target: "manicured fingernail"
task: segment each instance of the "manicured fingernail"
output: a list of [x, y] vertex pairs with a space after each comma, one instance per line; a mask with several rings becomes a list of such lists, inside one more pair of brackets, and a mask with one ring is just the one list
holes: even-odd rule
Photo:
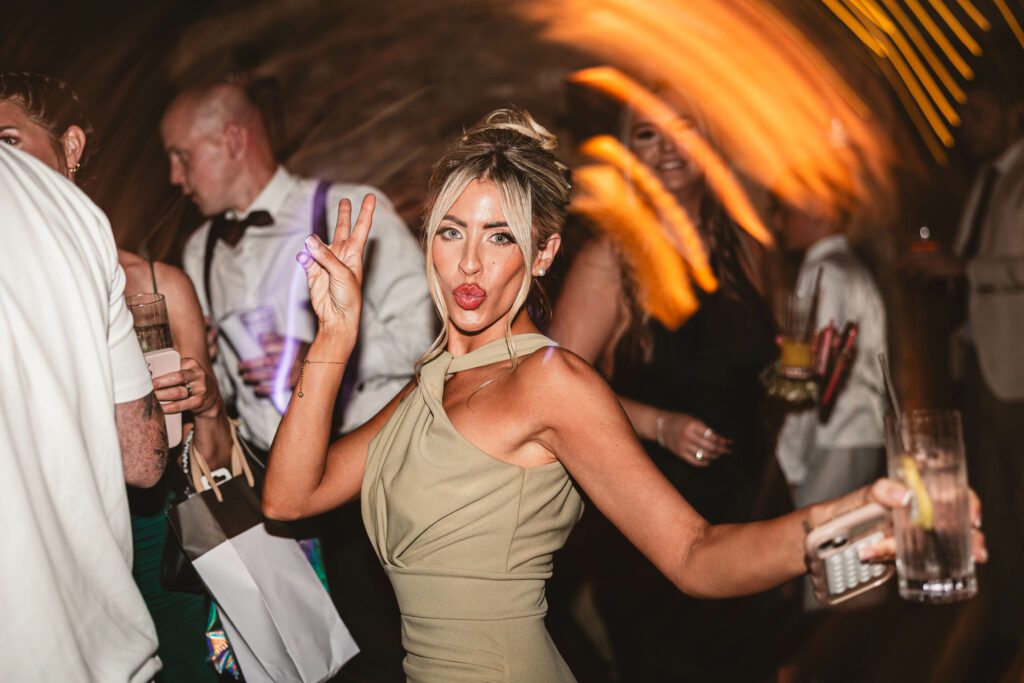
[[901, 507], [907, 507], [911, 502], [913, 498], [913, 494], [911, 490], [907, 490], [902, 498], [900, 503]]
[[975, 520], [974, 519], [973, 525], [975, 529], [981, 529], [982, 525], [982, 521], [980, 517]]
[[978, 553], [978, 560], [985, 563], [988, 559], [988, 553], [986, 549], [982, 548]]
[[858, 557], [861, 562], [865, 562], [874, 559], [875, 553], [871, 549], [866, 547], [863, 547], [858, 550]]
[[315, 235], [311, 235], [306, 238], [305, 243], [308, 247], [316, 247], [319, 243], [319, 238]]

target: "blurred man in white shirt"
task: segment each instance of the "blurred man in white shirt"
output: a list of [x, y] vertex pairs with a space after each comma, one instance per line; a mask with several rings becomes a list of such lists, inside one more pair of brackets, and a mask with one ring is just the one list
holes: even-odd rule
[[776, 455], [792, 489], [796, 506], [801, 507], [843, 494], [871, 482], [882, 472], [884, 459], [884, 423], [885, 401], [883, 378], [877, 358], [886, 348], [886, 316], [883, 301], [870, 273], [852, 252], [846, 238], [841, 232], [841, 212], [821, 204], [800, 210], [780, 204], [774, 212], [773, 225], [785, 249], [804, 253], [796, 285], [796, 294], [810, 298], [819, 270], [822, 278], [813, 329], [824, 329], [830, 322], [840, 331], [848, 321], [858, 324], [856, 353], [846, 381], [826, 422], [820, 422], [817, 407], [789, 414], [779, 435]]
[[183, 256], [184, 268], [193, 281], [206, 313], [216, 322], [231, 314], [264, 305], [273, 310], [277, 329], [291, 345], [277, 341], [268, 346], [266, 358], [245, 362], [223, 333], [218, 341], [216, 363], [226, 400], [235, 404], [245, 437], [259, 449], [268, 451], [315, 328], [303, 273], [294, 260], [307, 236], [322, 230], [327, 242], [332, 238], [338, 204], [345, 197], [358, 207], [364, 195], [373, 191], [377, 197], [373, 232], [367, 245], [367, 269], [364, 284], [365, 311], [360, 329], [358, 358], [343, 390], [341, 432], [350, 431], [370, 418], [391, 399], [412, 376], [414, 363], [433, 340], [435, 315], [426, 288], [424, 258], [419, 245], [384, 195], [370, 186], [319, 182], [294, 176], [276, 162], [261, 114], [240, 85], [219, 84], [184, 92], [170, 105], [160, 128], [171, 165], [171, 182], [180, 187], [208, 219], [189, 239]]
[[967, 288], [967, 322], [954, 336], [954, 356], [962, 367], [964, 424], [969, 476], [984, 505], [987, 541], [992, 560], [981, 569], [980, 589], [987, 613], [982, 629], [985, 646], [977, 656], [970, 674], [977, 680], [1000, 679], [1020, 651], [1024, 633], [1024, 584], [1019, 577], [1024, 561], [1024, 497], [1019, 490], [1024, 482], [1024, 451], [1020, 432], [1024, 421], [1024, 120], [1024, 97], [1013, 89], [1014, 82], [997, 78], [999, 72], [989, 71], [968, 87], [968, 96], [962, 112], [961, 144], [977, 171], [960, 219], [952, 253], [941, 251], [908, 256], [903, 265], [909, 271], [930, 279], [963, 282]]
[[[189, 239], [182, 259], [206, 312], [216, 324], [232, 314], [263, 306], [271, 308], [279, 335], [263, 346], [264, 356], [245, 361], [227, 337], [228, 323], [224, 322], [217, 344], [216, 367], [225, 399], [236, 407], [243, 435], [257, 450], [268, 451], [316, 328], [304, 273], [294, 259], [309, 234], [320, 234], [326, 243], [332, 239], [339, 202], [345, 197], [358, 207], [367, 192], [377, 196], [373, 230], [367, 243], [363, 290], [364, 304], [354, 362], [347, 369], [338, 401], [340, 432], [351, 431], [377, 413], [412, 377], [415, 362], [433, 340], [436, 317], [427, 291], [424, 257], [420, 246], [384, 195], [370, 186], [324, 182], [296, 177], [276, 162], [262, 114], [240, 85], [222, 83], [186, 91], [172, 102], [160, 127], [170, 162], [171, 182], [180, 187], [208, 219]], [[321, 535], [331, 596], [362, 650], [343, 670], [342, 680], [402, 681], [400, 623], [392, 590], [363, 531], [357, 504], [333, 512]]]

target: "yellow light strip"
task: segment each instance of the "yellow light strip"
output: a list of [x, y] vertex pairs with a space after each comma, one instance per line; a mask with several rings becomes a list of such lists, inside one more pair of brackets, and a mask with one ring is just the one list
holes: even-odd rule
[[605, 165], [579, 167], [574, 174], [575, 189], [570, 211], [586, 216], [597, 228], [609, 235], [620, 249], [630, 266], [637, 283], [639, 302], [646, 312], [670, 329], [676, 329], [698, 309], [699, 303], [692, 289], [683, 260], [665, 236], [659, 219], [645, 203], [639, 201], [636, 194], [617, 170]]
[[648, 200], [674, 234], [679, 244], [681, 254], [688, 264], [696, 282], [704, 291], [711, 292], [717, 290], [718, 284], [707, 258], [701, 239], [693, 222], [671, 193], [667, 191], [657, 176], [624, 146], [611, 136], [603, 135], [586, 140], [580, 147], [580, 152], [612, 166], [625, 176]]
[[975, 76], [973, 70], [959, 53], [945, 34], [918, 0], [904, 0], [918, 20], [957, 70], [965, 79], [971, 79]]
[[962, 103], [966, 101], [966, 95], [953, 76], [941, 61], [928, 42], [914, 24], [910, 18], [902, 9], [896, 0], [883, 0], [895, 19], [903, 28], [911, 40], [928, 63], [932, 70], [957, 102]]
[[[879, 33], [877, 38], [886, 50], [887, 57], [932, 129], [945, 146], [951, 147], [953, 143], [953, 136], [941, 118], [930, 100], [890, 39], [883, 33]], [[859, 0], [846, 0], [848, 4], [853, 3], [859, 3]], [[877, 26], [877, 22], [870, 16], [868, 18]], [[853, 5], [854, 11], [860, 11], [859, 7]]]
[[876, 21], [878, 26], [887, 33], [915, 76], [918, 82], [922, 85], [934, 104], [950, 124], [958, 126], [960, 122], [959, 116], [919, 57], [907, 41], [899, 26], [893, 22], [875, 0], [853, 0], [866, 4], [872, 16]]
[[680, 120], [674, 111], [659, 98], [649, 92], [634, 81], [612, 67], [593, 67], [576, 72], [570, 76], [570, 80], [596, 89], [645, 114], [672, 139], [678, 148], [685, 150], [703, 171], [706, 179], [723, 205], [742, 228], [763, 244], [773, 244], [773, 238], [758, 216], [745, 192], [721, 159], [700, 136]]
[[[929, 0], [930, 4], [958, 38], [973, 55], [980, 56], [982, 52], [981, 48], [977, 41], [973, 38], [942, 0]], [[994, 0], [998, 3], [1001, 0]]]
[[1007, 23], [1010, 27], [1021, 46], [1024, 47], [1024, 30], [1021, 25], [1004, 0], [994, 0], [994, 2]]
[[858, 19], [836, 0], [823, 0], [823, 2], [850, 31], [870, 50], [879, 58], [884, 58], [884, 50]]
[[891, 64], [884, 60], [880, 64], [881, 70], [900, 100], [912, 123], [919, 133], [929, 152], [938, 164], [945, 166], [948, 162], [948, 157], [942, 145], [918, 108], [906, 88], [895, 73]]
[[973, 3], [969, 0], [958, 0], [961, 7], [982, 30], [988, 31], [992, 28], [989, 22]]

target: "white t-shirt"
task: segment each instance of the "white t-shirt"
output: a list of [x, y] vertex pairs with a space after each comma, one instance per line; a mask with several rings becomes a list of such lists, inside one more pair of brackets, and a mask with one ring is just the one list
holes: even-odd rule
[[108, 221], [102, 212], [66, 179], [20, 151], [0, 149], [0, 407], [0, 681], [91, 681], [111, 683], [149, 681], [160, 668], [155, 627], [131, 575], [132, 543], [127, 499], [113, 405], [143, 398], [153, 387], [123, 298], [124, 278]]

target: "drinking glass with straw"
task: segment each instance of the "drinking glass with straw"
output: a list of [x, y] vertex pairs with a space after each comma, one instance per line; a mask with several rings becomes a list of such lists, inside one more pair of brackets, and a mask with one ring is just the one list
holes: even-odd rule
[[971, 530], [966, 465], [960, 417], [958, 411], [922, 410], [902, 412], [891, 378], [885, 352], [877, 356], [893, 412], [886, 421], [886, 429], [889, 477], [902, 482], [911, 492], [912, 498], [910, 507], [894, 510], [894, 530], [897, 549], [896, 563], [900, 596], [907, 600], [934, 603], [956, 602], [972, 597], [977, 591], [974, 561], [971, 552]]

